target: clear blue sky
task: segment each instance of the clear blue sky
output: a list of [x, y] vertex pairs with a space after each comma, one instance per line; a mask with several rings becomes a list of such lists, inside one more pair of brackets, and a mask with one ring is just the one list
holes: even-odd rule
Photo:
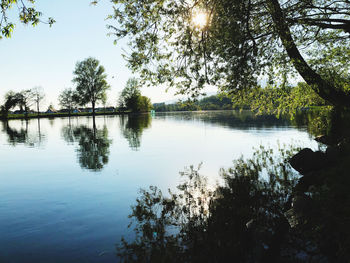
[[[128, 78], [132, 76], [121, 56], [127, 48], [125, 41], [115, 46], [113, 42], [113, 37], [108, 37], [106, 25], [111, 22], [105, 20], [106, 16], [112, 12], [112, 4], [107, 0], [103, 0], [96, 6], [90, 6], [90, 0], [37, 0], [36, 8], [44, 13], [44, 18], [50, 16], [57, 21], [51, 28], [47, 25], [41, 24], [36, 27], [26, 26], [17, 23], [13, 36], [9, 39], [0, 40], [0, 103], [2, 103], [4, 94], [10, 90], [18, 91], [41, 85], [47, 95], [42, 110], [51, 102], [58, 108], [57, 97], [61, 90], [68, 87], [73, 87], [72, 81], [72, 75], [76, 62], [91, 56], [97, 58], [106, 69], [111, 89], [108, 93], [108, 104], [115, 106], [118, 94], [123, 88]], [[175, 99], [173, 89], [166, 93], [164, 88], [158, 87], [150, 88], [142, 88], [142, 93], [151, 98], [152, 102], [161, 102]]]

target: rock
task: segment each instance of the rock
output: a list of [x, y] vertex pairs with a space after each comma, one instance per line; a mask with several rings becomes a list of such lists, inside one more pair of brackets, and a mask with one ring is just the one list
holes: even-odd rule
[[327, 155], [320, 151], [313, 152], [310, 148], [304, 148], [290, 159], [289, 162], [294, 169], [300, 173], [304, 175], [310, 172], [319, 170], [326, 167], [328, 165], [328, 161], [326, 156]]
[[321, 172], [321, 174], [318, 172], [311, 172], [307, 174], [306, 174], [299, 179], [298, 182], [294, 188], [295, 193], [303, 193], [308, 191], [311, 185], [312, 186], [319, 186], [323, 184], [325, 179], [325, 177]]
[[308, 196], [304, 194], [300, 194], [293, 197], [292, 206], [292, 207], [296, 214], [304, 215], [308, 214], [312, 209], [312, 199]]
[[320, 135], [318, 136], [314, 139], [314, 140], [318, 142], [322, 143], [326, 145], [332, 145], [333, 143], [333, 141], [330, 136], [324, 135]]
[[341, 158], [342, 154], [341, 148], [338, 146], [328, 146], [326, 150], [326, 155], [329, 162], [334, 163], [335, 163]]

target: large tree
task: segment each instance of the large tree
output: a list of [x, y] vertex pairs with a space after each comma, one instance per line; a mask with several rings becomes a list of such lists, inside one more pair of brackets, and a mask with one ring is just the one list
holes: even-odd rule
[[117, 26], [110, 25], [111, 32], [117, 39], [129, 36], [131, 51], [127, 58], [131, 68], [140, 72], [141, 76], [152, 83], [164, 83], [180, 87], [180, 92], [197, 96], [205, 84], [215, 85], [226, 91], [237, 92], [256, 85], [258, 80], [262, 75], [271, 76], [277, 81], [284, 83], [288, 80], [295, 79], [295, 73], [299, 74], [316, 93], [331, 104], [341, 106], [350, 106], [349, 82], [350, 34], [350, 2], [346, 0], [198, 0], [191, 1], [155, 0], [142, 1], [133, 0], [114, 0], [114, 13], [109, 17], [116, 20]]
[[50, 26], [56, 21], [52, 18], [49, 18], [45, 21], [41, 20], [42, 13], [35, 8], [36, 0], [0, 0], [0, 40], [4, 37], [10, 37], [15, 27], [15, 23], [13, 19], [13, 15], [11, 15], [11, 9], [17, 9], [13, 12], [18, 12], [18, 17], [20, 22], [27, 25], [29, 24], [34, 26], [41, 22], [49, 24]]
[[87, 103], [91, 103], [93, 115], [95, 115], [95, 107], [97, 103], [104, 100], [106, 91], [109, 87], [109, 86], [106, 80], [107, 76], [105, 73], [105, 68], [101, 65], [97, 59], [91, 57], [77, 63], [74, 72], [75, 77], [74, 77], [73, 81], [76, 85], [76, 96], [77, 100], [80, 105], [86, 105]]

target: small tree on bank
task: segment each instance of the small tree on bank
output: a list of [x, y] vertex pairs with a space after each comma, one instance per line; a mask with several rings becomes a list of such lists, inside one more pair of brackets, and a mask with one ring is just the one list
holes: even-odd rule
[[137, 79], [135, 78], [130, 78], [127, 82], [125, 87], [121, 93], [119, 100], [119, 107], [124, 108], [125, 108], [132, 111], [133, 112], [145, 112], [151, 110], [152, 106], [150, 99], [146, 97], [141, 95], [141, 93], [139, 83]]
[[125, 108], [130, 110], [134, 112], [137, 111], [138, 99], [141, 95], [139, 84], [137, 79], [135, 78], [129, 78], [127, 82], [125, 87], [122, 91], [120, 95], [119, 102], [119, 107]]
[[3, 118], [7, 118], [9, 112], [11, 108], [13, 108], [20, 104], [21, 98], [20, 93], [17, 93], [13, 91], [10, 91], [5, 94], [5, 101], [4, 105], [1, 106], [1, 110], [2, 116]]
[[32, 89], [32, 93], [33, 99], [36, 105], [37, 110], [37, 114], [39, 117], [40, 111], [40, 105], [41, 101], [45, 98], [45, 95], [42, 89], [42, 87], [36, 87]]
[[30, 112], [30, 107], [34, 104], [35, 100], [34, 100], [35, 98], [32, 90], [30, 89], [26, 89], [28, 90], [23, 90], [17, 95], [19, 99], [19, 105], [22, 112], [24, 108], [24, 113], [26, 118], [28, 118], [29, 110]]
[[59, 98], [59, 105], [63, 108], [67, 109], [69, 111], [69, 115], [71, 115], [72, 110], [76, 107], [76, 95], [75, 91], [71, 88], [66, 88], [60, 93]]
[[72, 82], [76, 83], [76, 97], [77, 103], [81, 105], [85, 105], [91, 102], [93, 116], [95, 114], [95, 109], [96, 103], [102, 101], [106, 96], [106, 91], [109, 87], [109, 86], [106, 80], [107, 76], [105, 72], [104, 66], [100, 65], [98, 60], [91, 57], [77, 63], [74, 72], [73, 72], [75, 76]]

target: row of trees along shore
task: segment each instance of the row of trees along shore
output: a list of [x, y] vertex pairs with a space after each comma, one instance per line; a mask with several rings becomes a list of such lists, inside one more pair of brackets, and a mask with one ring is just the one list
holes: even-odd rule
[[[92, 115], [96, 114], [96, 105], [101, 102], [105, 108], [107, 101], [107, 91], [110, 87], [106, 80], [107, 76], [104, 68], [97, 59], [91, 57], [77, 63], [74, 72], [73, 83], [76, 85], [75, 89], [71, 88], [64, 89], [60, 94], [58, 100], [63, 111], [68, 112], [69, 115], [80, 106], [84, 106], [90, 104]], [[1, 117], [6, 119], [11, 110], [17, 107], [19, 108], [19, 113], [23, 113], [26, 118], [32, 113], [31, 107], [36, 106], [36, 115], [40, 117], [40, 105], [45, 97], [42, 87], [36, 87], [32, 89], [28, 89], [18, 92], [10, 91], [6, 93], [4, 103], [1, 107]], [[152, 106], [150, 99], [141, 95], [140, 84], [136, 78], [132, 78], [127, 81], [126, 86], [121, 93], [118, 102], [119, 111], [130, 112], [146, 112], [151, 110]], [[48, 108], [48, 112], [54, 112], [52, 104]]]

